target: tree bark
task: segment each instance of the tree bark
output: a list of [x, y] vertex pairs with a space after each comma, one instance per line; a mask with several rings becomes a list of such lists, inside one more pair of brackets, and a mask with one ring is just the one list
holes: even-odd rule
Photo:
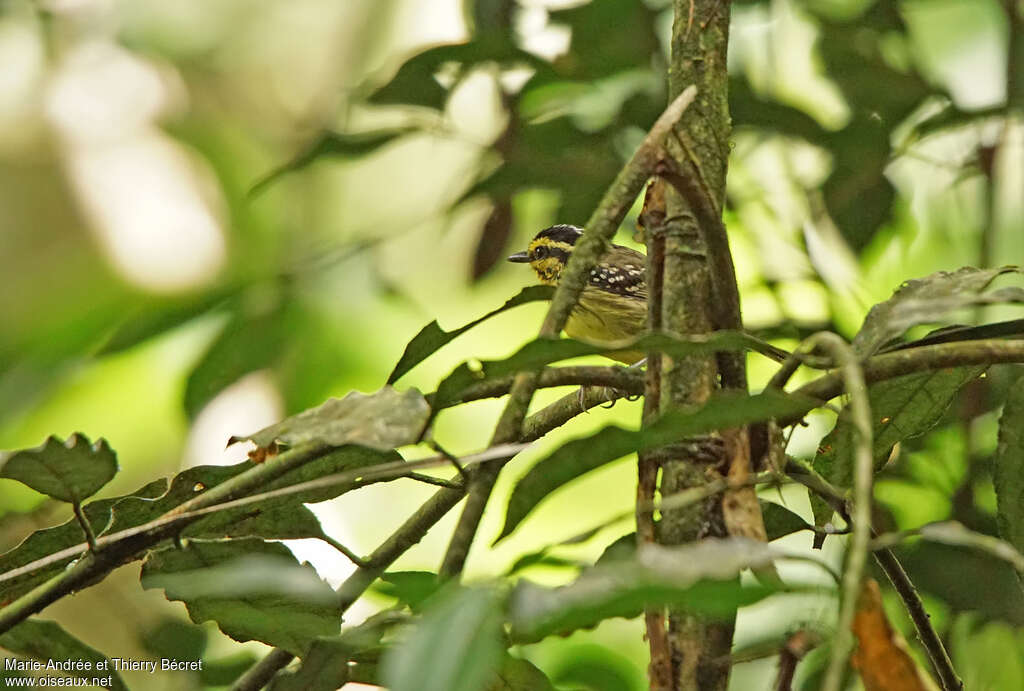
[[[731, 125], [728, 110], [726, 60], [730, 5], [728, 0], [675, 0], [669, 75], [669, 99], [693, 83], [698, 89], [697, 99], [667, 147], [678, 171], [697, 187], [716, 217], [723, 207]], [[664, 221], [659, 228], [648, 228], [648, 244], [664, 243], [662, 325], [668, 332], [681, 335], [703, 333], [727, 327], [715, 312], [722, 307], [721, 281], [728, 280], [735, 295], [735, 276], [716, 275], [715, 242], [698, 220], [703, 215], [662, 179], [653, 184], [663, 187], [652, 197], [664, 199]], [[710, 620], [681, 610], [668, 610], [668, 642], [670, 647], [673, 691], [725, 691], [728, 685], [734, 618]], [[738, 372], [729, 372], [713, 357], [692, 357], [672, 362], [667, 357], [661, 361], [660, 409], [702, 405], [719, 388], [719, 375], [727, 385], [746, 387], [742, 363]], [[731, 444], [716, 436], [691, 440], [676, 457], [663, 464], [660, 491], [662, 497], [724, 477], [729, 473]], [[709, 537], [721, 537], [728, 534], [720, 496], [682, 509], [665, 511], [659, 524], [658, 539], [662, 544], [681, 544]], [[718, 251], [728, 253], [728, 245], [719, 238]], [[738, 320], [738, 300], [733, 311], [730, 321]]]

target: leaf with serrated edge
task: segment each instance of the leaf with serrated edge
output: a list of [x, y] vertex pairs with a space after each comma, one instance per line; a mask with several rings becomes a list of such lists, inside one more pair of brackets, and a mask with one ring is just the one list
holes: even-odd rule
[[222, 541], [189, 540], [183, 549], [172, 547], [150, 553], [143, 565], [141, 579], [144, 588], [162, 588], [168, 599], [183, 601], [193, 622], [216, 621], [221, 631], [237, 641], [257, 640], [301, 656], [315, 637], [338, 634], [341, 612], [335, 593], [310, 567], [301, 566], [284, 544], [252, 538]]
[[552, 286], [529, 286], [505, 302], [502, 306], [467, 324], [451, 331], [446, 331], [441, 328], [436, 320], [425, 326], [407, 345], [401, 357], [388, 378], [387, 383], [390, 385], [442, 347], [470, 329], [491, 318], [513, 307], [537, 301], [550, 300], [554, 290]]
[[341, 399], [332, 398], [317, 407], [306, 410], [248, 436], [232, 436], [228, 444], [249, 439], [262, 449], [276, 443], [283, 443], [289, 446], [312, 442], [335, 446], [354, 444], [378, 450], [391, 450], [417, 441], [429, 420], [430, 407], [421, 393], [415, 389], [399, 392], [389, 386], [371, 394], [352, 392]]
[[[24, 539], [20, 544], [0, 556], [0, 574], [7, 574], [14, 570], [37, 560], [80, 545], [84, 553], [85, 538], [81, 525], [73, 518], [60, 525], [35, 531]], [[161, 479], [150, 483], [128, 495], [92, 501], [83, 507], [84, 514], [97, 534], [101, 533], [111, 521], [112, 509], [117, 503], [127, 498], [151, 499], [164, 493], [167, 487], [166, 480]], [[68, 563], [81, 554], [75, 553], [56, 563], [9, 580], [0, 581], [0, 607], [25, 593], [63, 569]]]
[[1024, 302], [1024, 288], [1005, 288], [987, 293], [981, 293], [997, 276], [1010, 272], [1019, 273], [1017, 267], [1003, 267], [995, 269], [978, 269], [971, 267], [964, 267], [954, 272], [937, 272], [923, 278], [904, 282], [891, 298], [872, 307], [852, 344], [855, 351], [862, 356], [871, 355], [887, 342], [901, 335], [915, 325], [940, 322], [955, 310], [982, 304]]
[[554, 491], [577, 477], [631, 453], [680, 441], [689, 437], [714, 430], [737, 427], [753, 422], [802, 414], [817, 405], [809, 399], [775, 390], [767, 390], [754, 396], [733, 392], [724, 392], [712, 397], [704, 406], [693, 411], [671, 411], [651, 425], [640, 430], [628, 430], [615, 426], [606, 427], [590, 436], [568, 442], [537, 463], [517, 483], [509, 500], [506, 521], [498, 541], [510, 534], [538, 503]]
[[1000, 536], [1024, 554], [1024, 375], [1010, 387], [1000, 420], [998, 444], [994, 459], [993, 478], [997, 502], [997, 522]]
[[41, 446], [0, 455], [0, 477], [16, 480], [43, 494], [67, 503], [79, 503], [95, 493], [114, 477], [118, 469], [116, 455], [105, 439], [99, 439], [92, 445], [84, 435], [75, 433], [65, 443], [53, 435]]
[[[91, 669], [76, 669], [60, 670], [61, 675], [65, 674], [80, 679], [104, 678], [109, 677], [111, 684], [100, 687], [117, 691], [127, 691], [125, 684], [118, 673], [105, 655], [71, 635], [55, 622], [36, 619], [27, 619], [0, 636], [0, 647], [15, 654], [28, 656], [46, 664], [52, 661], [58, 663], [71, 660], [89, 662]], [[104, 670], [98, 670], [97, 664], [103, 662], [106, 666]]]

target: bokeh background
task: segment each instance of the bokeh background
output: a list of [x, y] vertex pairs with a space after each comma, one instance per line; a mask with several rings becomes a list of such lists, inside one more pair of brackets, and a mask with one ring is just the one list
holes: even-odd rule
[[[380, 388], [407, 341], [428, 321], [453, 329], [499, 305], [533, 278], [525, 267], [499, 261], [548, 224], [582, 222], [663, 105], [671, 9], [667, 0], [0, 0], [0, 449], [22, 448], [77, 431], [109, 440], [123, 469], [103, 494], [118, 495], [191, 465], [238, 462], [246, 451], [224, 443], [336, 395]], [[869, 307], [909, 278], [970, 264], [993, 266], [1024, 261], [1024, 127], [1007, 111], [1021, 102], [1022, 46], [999, 0], [735, 0], [732, 9], [730, 68], [734, 126], [726, 214], [748, 328], [784, 347], [821, 328], [852, 336]], [[948, 548], [918, 546], [904, 555], [970, 689], [1024, 689], [1024, 602], [1004, 566]], [[996, 412], [985, 389], [1006, 380], [997, 371], [958, 401], [941, 429], [911, 444], [878, 481], [877, 496], [896, 528], [952, 517], [991, 533], [995, 503], [986, 461], [994, 446]], [[211, 627], [189, 628], [183, 607], [139, 588], [136, 564], [44, 613], [111, 656], [204, 655], [223, 675], [125, 675], [130, 686], [147, 689], [216, 686], [266, 648], [235, 644]], [[500, 574], [520, 556], [631, 509], [635, 469], [625, 461], [577, 482], [541, 507], [512, 538], [491, 549], [509, 486], [546, 447], [613, 421], [637, 424], [638, 403], [582, 415], [506, 470], [469, 561], [470, 578]], [[602, 691], [644, 688], [645, 649], [640, 623], [613, 619], [597, 629], [522, 650], [557, 682]], [[432, 491], [404, 480], [363, 489], [314, 508], [328, 533], [358, 552], [368, 552]], [[545, 307], [535, 303], [503, 314], [454, 342], [401, 380], [427, 392], [460, 361], [508, 355], [537, 331]], [[31, 531], [66, 519], [62, 509], [14, 482], [0, 481], [0, 551], [12, 547]], [[768, 602], [742, 614], [737, 649], [833, 614], [830, 599]], [[454, 452], [484, 448], [501, 403], [487, 400], [440, 415], [435, 437]], [[335, 585], [353, 568], [335, 550], [311, 540], [289, 544]], [[398, 563], [399, 568], [436, 569], [457, 511]], [[795, 433], [789, 452], [808, 457], [835, 418], [823, 413]], [[560, 555], [589, 560], [630, 527], [627, 519]], [[773, 660], [737, 665], [734, 689], [768, 688]], [[355, 622], [389, 601], [372, 594], [351, 612]], [[807, 496], [789, 492], [768, 497], [807, 514]], [[751, 356], [753, 389], [767, 381], [771, 364]], [[529, 577], [548, 583], [566, 579], [564, 571], [532, 568]], [[1012, 316], [1005, 307], [966, 317], [990, 320]], [[618, 239], [632, 244], [635, 208]], [[810, 536], [786, 538], [793, 550], [809, 549]], [[892, 617], [905, 627], [898, 605], [887, 600]], [[538, 394], [537, 407], [564, 392]], [[824, 552], [838, 560], [837, 539]]]

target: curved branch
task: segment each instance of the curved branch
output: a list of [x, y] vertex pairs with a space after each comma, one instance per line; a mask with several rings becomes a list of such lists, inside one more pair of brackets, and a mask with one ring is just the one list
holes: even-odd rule
[[850, 419], [856, 433], [854, 437], [855, 452], [854, 496], [852, 522], [853, 531], [848, 548], [841, 586], [841, 599], [836, 631], [831, 655], [822, 686], [825, 691], [839, 691], [849, 655], [854, 646], [853, 622], [871, 537], [871, 504], [873, 473], [873, 431], [867, 387], [860, 364], [849, 345], [838, 336], [831, 333], [821, 333], [811, 338], [812, 342], [831, 351], [835, 360], [840, 364], [840, 372], [849, 398]]

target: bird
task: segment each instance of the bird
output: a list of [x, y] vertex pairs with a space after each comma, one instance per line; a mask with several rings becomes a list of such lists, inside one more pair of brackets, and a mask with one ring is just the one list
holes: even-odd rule
[[[647, 310], [646, 255], [628, 247], [613, 244], [593, 268], [576, 305], [570, 315], [565, 326], [565, 332], [571, 338], [600, 345], [613, 345], [620, 342], [634, 340], [647, 331]], [[573, 225], [559, 224], [540, 230], [529, 244], [527, 250], [513, 254], [506, 259], [511, 262], [529, 264], [543, 285], [557, 285], [576, 243], [583, 233], [583, 229]], [[603, 353], [607, 357], [629, 365], [641, 363], [645, 356], [644, 351], [622, 350]]]

